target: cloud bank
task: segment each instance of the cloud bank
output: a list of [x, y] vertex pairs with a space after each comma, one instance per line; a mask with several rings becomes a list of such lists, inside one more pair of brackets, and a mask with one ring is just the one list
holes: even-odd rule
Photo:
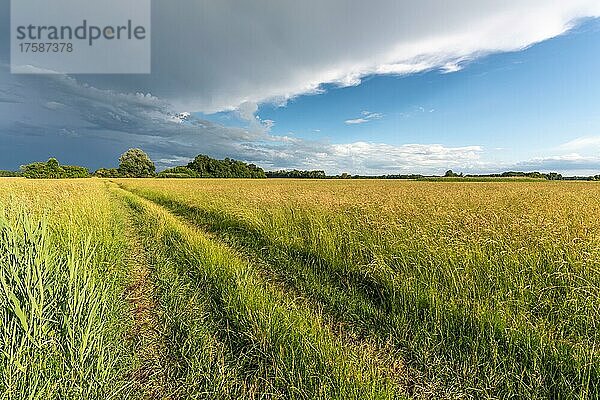
[[514, 1], [466, 0], [451, 2], [440, 0], [376, 0], [365, 2], [334, 0], [279, 1], [261, 0], [242, 2], [235, 0], [178, 0], [176, 6], [171, 2], [153, 1], [152, 42], [153, 62], [151, 76], [81, 78], [101, 88], [118, 89], [125, 92], [141, 91], [165, 99], [177, 107], [193, 111], [213, 112], [237, 108], [243, 103], [281, 102], [301, 94], [318, 92], [322, 84], [357, 85], [364, 76], [375, 74], [405, 74], [436, 68], [449, 72], [456, 71], [463, 62], [489, 52], [516, 50], [563, 33], [579, 18], [600, 15], [600, 3], [595, 0], [579, 0], [559, 1], [530, 0]]

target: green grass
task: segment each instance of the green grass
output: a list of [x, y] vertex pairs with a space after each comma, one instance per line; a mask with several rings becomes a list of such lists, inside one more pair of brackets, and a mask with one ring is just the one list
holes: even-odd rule
[[[537, 183], [540, 193], [532, 197], [532, 186], [498, 184], [470, 188], [445, 185], [446, 194], [423, 182], [411, 183], [402, 203], [387, 211], [379, 204], [360, 204], [336, 188], [332, 189], [342, 207], [308, 199], [302, 195], [318, 191], [330, 202], [326, 185], [318, 183], [298, 183], [298, 193], [282, 195], [283, 184], [242, 184], [238, 181], [230, 184], [208, 183], [197, 189], [185, 184], [123, 183], [137, 193], [170, 209], [242, 252], [260, 266], [266, 275], [307, 299], [309, 305], [324, 312], [326, 318], [341, 326], [349, 335], [393, 350], [399, 364], [404, 365], [405, 392], [419, 396], [434, 393], [434, 397], [460, 397], [476, 394], [480, 397], [566, 398], [595, 398], [599, 396], [598, 320], [600, 316], [597, 221], [579, 210], [597, 210], [598, 186], [562, 185]], [[557, 209], [536, 209], [547, 200], [560, 201]], [[372, 189], [375, 183], [354, 183], [354, 189]], [[243, 196], [250, 190], [258, 195], [254, 198]], [[518, 199], [526, 194], [528, 203]], [[570, 194], [566, 188], [579, 189]]]
[[[96, 209], [92, 214], [82, 198], [83, 192], [69, 185], [62, 194], [71, 198], [60, 207], [50, 201], [35, 199], [13, 191], [11, 206], [0, 207], [0, 318], [2, 325], [0, 336], [0, 397], [10, 399], [88, 399], [125, 398], [132, 393], [132, 385], [125, 374], [132, 368], [134, 356], [122, 339], [130, 323], [128, 308], [121, 296], [127, 281], [127, 272], [120, 263], [126, 245], [120, 233], [120, 222], [106, 209]], [[96, 205], [109, 207], [106, 198], [99, 197], [94, 200]], [[44, 211], [42, 206], [53, 206], [50, 212]]]
[[[324, 309], [335, 321], [342, 323], [357, 337], [375, 337], [379, 343], [392, 344], [414, 370], [405, 372], [412, 376], [410, 384], [423, 382], [444, 392], [445, 396], [459, 395], [465, 379], [473, 387], [493, 387], [496, 394], [546, 398], [561, 393], [576, 396], [579, 389], [597, 391], [596, 383], [598, 378], [598, 357], [589, 352], [591, 364], [585, 365], [587, 354], [576, 347], [543, 336], [526, 325], [522, 328], [510, 328], [500, 315], [496, 314], [491, 305], [478, 310], [464, 307], [435, 286], [445, 279], [462, 279], [453, 271], [432, 271], [432, 276], [420, 276], [428, 283], [406, 282], [401, 278], [410, 271], [399, 271], [401, 265], [372, 264], [368, 270], [345, 265], [343, 258], [331, 263], [323, 256], [304, 249], [278, 243], [257, 227], [226, 215], [210, 213], [169, 200], [154, 197], [153, 199], [178, 214], [218, 235], [226, 243], [245, 252], [259, 262], [263, 269], [292, 290], [309, 298], [316, 309]], [[508, 275], [519, 271], [496, 271], [496, 276], [478, 277], [477, 281], [463, 283], [457, 291], [465, 290], [471, 285], [490, 284], [489, 279], [506, 279]], [[558, 277], [561, 271], [536, 271], [538, 283], [533, 278], [530, 282], [544, 288], [553, 283], [543, 281], [552, 276]], [[470, 269], [480, 269], [489, 255], [475, 261]], [[505, 282], [506, 290], [514, 289], [514, 284]], [[595, 314], [594, 303], [585, 312]], [[584, 333], [596, 334], [589, 326]], [[574, 283], [562, 280], [560, 284], [566, 286]], [[569, 310], [565, 308], [563, 312], [568, 316]], [[444, 273], [455, 275], [446, 277]]]
[[186, 225], [155, 205], [127, 193], [124, 197], [137, 216], [136, 226], [151, 260], [159, 293], [162, 321], [166, 328], [165, 337], [171, 363], [172, 396], [187, 398], [203, 392], [208, 398], [328, 398], [350, 399], [355, 398], [394, 398], [393, 382], [380, 371], [381, 365], [372, 358], [372, 350], [364, 348], [350, 349], [324, 325], [320, 313], [303, 306], [302, 302], [287, 295], [261, 277], [257, 270], [225, 246], [212, 242], [202, 233]]
[[600, 210], [600, 185], [583, 182], [481, 182], [474, 184], [451, 182], [240, 180], [117, 180], [118, 185], [99, 179], [47, 182], [8, 179], [0, 182], [0, 269], [0, 398], [90, 398], [303, 399], [473, 398], [600, 399]]

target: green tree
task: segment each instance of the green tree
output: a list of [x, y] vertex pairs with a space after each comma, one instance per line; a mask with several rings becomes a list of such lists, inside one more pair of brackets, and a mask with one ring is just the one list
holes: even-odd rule
[[21, 169], [22, 176], [32, 179], [53, 179], [76, 178], [86, 178], [90, 176], [89, 171], [85, 167], [67, 165], [61, 166], [56, 158], [51, 158], [45, 163], [41, 162], [37, 162], [22, 166]]
[[14, 171], [0, 170], [0, 177], [15, 177], [20, 176], [20, 172], [16, 171]]
[[104, 168], [100, 168], [93, 174], [97, 177], [104, 178], [115, 178], [120, 177], [120, 174], [118, 170], [113, 168], [108, 169]]
[[134, 148], [126, 151], [119, 159], [120, 163], [118, 170], [121, 175], [127, 177], [134, 177], [138, 178], [143, 177], [149, 177], [154, 175], [156, 169], [154, 164], [147, 154], [140, 149]]
[[452, 171], [453, 170], [449, 170], [445, 173], [444, 177], [460, 177], [462, 176], [462, 172], [461, 174], [458, 174]]
[[46, 170], [47, 178], [52, 178], [56, 179], [59, 178], [63, 178], [63, 171], [57, 159], [55, 158], [50, 158], [46, 163]]
[[177, 166], [179, 167], [170, 168], [163, 171], [158, 174], [157, 177], [162, 178], [195, 178], [199, 177], [198, 173], [190, 168], [182, 166]]
[[197, 155], [194, 160], [187, 165], [187, 168], [193, 171], [196, 177], [207, 178], [265, 178], [266, 176], [262, 169], [253, 164], [247, 164], [244, 162], [226, 158], [223, 160], [217, 160], [204, 155]]

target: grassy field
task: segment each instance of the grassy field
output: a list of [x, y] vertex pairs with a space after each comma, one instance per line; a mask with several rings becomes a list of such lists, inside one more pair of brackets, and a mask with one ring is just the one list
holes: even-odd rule
[[118, 398], [135, 391], [128, 375], [136, 366], [133, 346], [123, 341], [130, 329], [133, 319], [123, 295], [128, 284], [129, 276], [126, 260], [127, 244], [123, 234], [124, 208], [117, 206], [101, 181], [29, 181], [8, 178], [0, 180], [0, 311], [2, 326], [0, 333], [0, 397], [8, 399], [95, 398]]
[[0, 310], [2, 317], [0, 388], [3, 398], [270, 398], [311, 399], [471, 398], [600, 399], [600, 185], [590, 182], [471, 182], [252, 180], [118, 180], [30, 181], [4, 178], [0, 182]]

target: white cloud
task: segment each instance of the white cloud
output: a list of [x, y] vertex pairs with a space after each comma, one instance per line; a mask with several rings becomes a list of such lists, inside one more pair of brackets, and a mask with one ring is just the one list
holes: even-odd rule
[[481, 155], [483, 150], [481, 146], [450, 147], [437, 144], [406, 144], [397, 146], [380, 143], [357, 142], [346, 144], [336, 144], [331, 146], [331, 152], [329, 156], [351, 171], [357, 171], [361, 173], [375, 173], [379, 174], [406, 173], [417, 171], [421, 173], [438, 173], [450, 167], [454, 168], [471, 169], [482, 166]]
[[181, 112], [173, 115], [169, 117], [169, 120], [176, 123], [182, 124], [189, 120], [191, 116], [191, 113], [187, 112]]
[[240, 117], [244, 120], [249, 121], [255, 121], [256, 119], [255, 115], [258, 110], [258, 104], [254, 102], [249, 102], [248, 101], [241, 103], [237, 108], [237, 112]]
[[563, 144], [559, 146], [559, 150], [569, 151], [573, 152], [580, 151], [596, 151], [600, 149], [600, 136], [586, 136], [584, 137], [580, 137]]
[[600, 136], [583, 136], [562, 144], [550, 150], [551, 154], [532, 158], [528, 160], [505, 166], [505, 169], [548, 172], [560, 172], [567, 175], [578, 175], [583, 176], [596, 175], [600, 173]]
[[577, 153], [534, 158], [533, 159], [515, 164], [515, 169], [531, 171], [552, 172], [560, 172], [567, 175], [574, 175], [587, 176], [600, 174], [600, 157], [596, 156], [584, 156]]
[[281, 168], [314, 169], [324, 169], [329, 173], [349, 172], [355, 174], [394, 174], [411, 173], [434, 174], [442, 173], [449, 168], [464, 170], [480, 169], [486, 166], [480, 157], [483, 150], [480, 146], [450, 147], [437, 144], [409, 144], [397, 146], [379, 143], [357, 142], [342, 144], [333, 144], [295, 139], [293, 142], [285, 143], [278, 141], [271, 146], [265, 146], [255, 149], [264, 159], [261, 165], [276, 169]]
[[377, 120], [383, 118], [383, 114], [379, 113], [375, 113], [367, 111], [364, 111], [360, 114], [363, 115], [359, 118], [346, 120], [344, 124], [350, 125], [354, 125], [363, 124], [373, 120]]
[[268, 119], [264, 119], [266, 120], [261, 120], [266, 129], [270, 129], [275, 125], [275, 121]]
[[360, 118], [356, 119], [353, 119], [347, 120], [346, 119], [345, 124], [350, 125], [356, 125], [365, 123], [370, 121], [368, 119]]

